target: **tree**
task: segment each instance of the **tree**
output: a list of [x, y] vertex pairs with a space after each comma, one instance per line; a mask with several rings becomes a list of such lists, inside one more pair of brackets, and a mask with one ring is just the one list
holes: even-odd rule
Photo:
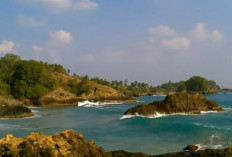
[[182, 80], [179, 84], [179, 87], [177, 88], [177, 92], [185, 91], [186, 89], [186, 83], [183, 81]]
[[21, 60], [20, 57], [14, 54], [6, 54], [5, 56], [1, 58], [0, 63], [0, 78], [2, 79], [9, 84], [10, 84], [11, 78], [14, 72], [14, 68], [13, 70], [14, 65], [17, 61]]
[[10, 95], [10, 88], [9, 84], [8, 84], [4, 81], [1, 79], [0, 80], [0, 95], [4, 95], [5, 96]]
[[13, 96], [17, 98], [27, 98], [32, 99], [39, 98], [44, 95], [47, 91], [52, 90], [54, 85], [54, 81], [50, 72], [50, 70], [46, 64], [32, 60], [28, 61], [21, 60], [21, 61], [16, 62], [14, 66], [14, 74], [12, 75], [11, 86], [11, 91]]
[[198, 76], [194, 76], [192, 77], [188, 80], [186, 82], [186, 88], [188, 92], [207, 92], [210, 88], [210, 84], [208, 80], [202, 77]]

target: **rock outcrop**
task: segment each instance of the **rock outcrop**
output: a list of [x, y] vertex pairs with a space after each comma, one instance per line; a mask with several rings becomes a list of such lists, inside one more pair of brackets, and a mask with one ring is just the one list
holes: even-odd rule
[[6, 98], [5, 98], [1, 96], [0, 99], [0, 118], [21, 118], [33, 116], [33, 114], [29, 108], [24, 105], [19, 101], [14, 99]]
[[123, 150], [118, 150], [120, 151], [115, 151], [109, 152], [106, 154], [110, 157], [152, 157], [152, 155], [145, 154], [140, 152], [138, 153], [133, 153], [127, 152]]
[[7, 135], [1, 139], [0, 140], [0, 156], [9, 157], [103, 157], [107, 156], [104, 150], [100, 147], [96, 145], [94, 141], [86, 141], [83, 135], [79, 134], [72, 130], [66, 130], [66, 131], [56, 134], [52, 136], [46, 136], [41, 133], [32, 133], [26, 137], [24, 138], [16, 138], [12, 135], [11, 134]]
[[161, 115], [162, 114], [181, 114], [179, 113], [188, 114], [201, 114], [201, 112], [214, 111], [223, 111], [223, 110], [215, 101], [209, 100], [202, 95], [198, 93], [192, 94], [190, 94], [186, 92], [174, 92], [176, 93], [171, 93], [162, 101], [156, 101], [151, 103], [147, 105], [140, 105], [132, 108], [128, 110], [123, 114], [126, 115], [150, 117], [156, 117]]
[[54, 107], [61, 106], [77, 106], [79, 100], [76, 95], [67, 91], [62, 88], [59, 88], [49, 93], [38, 100], [36, 105], [39, 106], [44, 106], [42, 107], [50, 106], [48, 107], [52, 106]]
[[232, 152], [231, 149], [227, 148], [225, 149], [220, 150], [218, 149], [209, 149], [197, 151], [187, 151], [175, 153], [171, 153], [160, 155], [155, 155], [152, 157], [230, 157], [232, 156]]
[[184, 150], [189, 151], [196, 151], [200, 148], [198, 146], [190, 144], [191, 145], [187, 145], [184, 149]]
[[72, 130], [67, 130], [60, 133], [54, 134], [56, 135], [47, 136], [41, 133], [32, 133], [24, 138], [17, 138], [10, 134], [7, 135], [0, 140], [0, 156], [3, 157], [232, 157], [232, 148], [230, 147], [221, 150], [217, 149], [209, 149], [196, 151], [195, 149], [193, 150], [186, 151], [175, 153], [171, 153], [159, 155], [150, 155], [142, 153], [132, 153], [121, 150], [119, 151], [106, 152], [103, 148], [97, 145], [93, 140], [87, 141], [83, 135], [76, 132]]
[[[78, 102], [88, 100], [104, 102], [113, 102], [111, 103], [120, 102], [132, 102], [136, 101], [134, 98], [125, 96], [125, 95], [118, 91], [112, 88], [98, 84], [93, 83], [89, 85], [92, 87], [89, 94], [84, 94], [80, 96], [78, 96], [63, 89], [64, 88], [59, 88], [45, 95], [41, 98], [35, 102], [31, 103], [34, 105], [45, 107], [49, 107], [66, 106], [77, 106], [78, 104]], [[97, 89], [95, 93], [94, 90], [94, 89]]]
[[111, 152], [112, 157], [231, 157], [232, 155], [232, 150], [229, 148], [225, 148], [227, 149], [218, 150], [220, 149], [210, 149], [195, 151], [186, 151], [174, 153], [163, 154], [159, 155], [149, 155], [141, 153], [131, 153], [123, 151], [119, 151]]

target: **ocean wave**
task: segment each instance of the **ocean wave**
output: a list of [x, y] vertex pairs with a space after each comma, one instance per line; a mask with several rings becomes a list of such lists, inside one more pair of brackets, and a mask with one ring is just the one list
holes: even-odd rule
[[[176, 113], [168, 114], [156, 112], [152, 115], [146, 116], [138, 114], [139, 113], [135, 113], [135, 115], [124, 115], [120, 118], [121, 120], [126, 119], [132, 118], [135, 117], [139, 117], [152, 119], [157, 118], [169, 116], [181, 115], [185, 115], [186, 117], [186, 115], [191, 116], [197, 116], [200, 114], [194, 114], [180, 113]], [[203, 114], [216, 113], [219, 111], [202, 111], [199, 113]]]
[[154, 115], [147, 116], [141, 115], [137, 113], [134, 114], [136, 115], [123, 115], [120, 119], [122, 120], [131, 118], [136, 117], [148, 118], [152, 119], [156, 118], [163, 117], [167, 116], [167, 114], [163, 114], [158, 112], [155, 112]]
[[16, 125], [6, 124], [0, 124], [0, 130], [15, 130], [13, 129], [17, 130], [20, 129], [27, 130], [30, 128], [25, 128], [20, 125]]
[[232, 129], [232, 128], [224, 128], [213, 125], [208, 124], [204, 124], [196, 122], [193, 123], [193, 124], [198, 126], [202, 126], [202, 127], [214, 129], [221, 130], [227, 130], [231, 131]]
[[232, 108], [228, 107], [226, 107], [222, 109], [226, 110], [232, 110]]
[[34, 113], [38, 113], [40, 111], [34, 110], [31, 109], [31, 112]]
[[206, 143], [202, 144], [197, 144], [195, 145], [199, 147], [198, 150], [213, 149], [221, 149], [227, 144], [223, 143], [225, 144], [220, 143], [223, 142], [220, 136], [216, 134], [212, 134], [214, 135], [211, 135]]
[[196, 144], [197, 147], [198, 145], [198, 150], [212, 149], [219, 149], [223, 148], [223, 145], [221, 144], [212, 145], [208, 144]]
[[141, 101], [137, 100], [137, 103], [143, 103], [147, 101], [143, 101], [139, 100]]
[[102, 106], [114, 104], [124, 104], [121, 102], [94, 102], [86, 100], [87, 101], [79, 102], [78, 101], [78, 106], [81, 107], [91, 107]]
[[217, 113], [219, 111], [202, 111], [199, 113], [204, 114], [213, 113]]

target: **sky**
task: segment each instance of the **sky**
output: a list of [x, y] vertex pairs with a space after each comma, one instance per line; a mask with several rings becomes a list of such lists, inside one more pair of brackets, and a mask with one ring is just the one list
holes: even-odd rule
[[199, 75], [215, 81], [220, 85], [224, 87], [232, 87], [232, 73], [229, 71], [232, 66], [232, 23], [231, 18], [232, 0], [191, 0], [0, 0], [0, 56], [4, 56], [7, 53], [14, 53], [21, 56], [24, 59], [33, 59], [40, 60], [51, 63], [62, 64], [66, 68], [79, 75], [88, 75], [91, 77], [97, 77], [114, 80], [144, 81], [153, 85], [158, 85], [166, 82], [170, 80], [173, 82], [187, 79], [192, 76]]

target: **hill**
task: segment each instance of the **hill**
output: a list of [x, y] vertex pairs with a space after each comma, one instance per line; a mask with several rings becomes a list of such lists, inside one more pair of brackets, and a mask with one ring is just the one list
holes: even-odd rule
[[174, 82], [169, 81], [169, 82], [152, 88], [152, 92], [160, 94], [167, 94], [171, 92], [177, 92], [186, 91], [190, 93], [196, 93], [196, 92], [204, 94], [218, 93], [220, 90], [220, 88], [215, 81], [206, 79], [206, 78], [199, 76], [194, 76], [185, 81], [181, 81], [173, 83]]
[[12, 54], [7, 54], [0, 59], [0, 95], [9, 98], [13, 98], [25, 103], [26, 105], [47, 106], [52, 106], [54, 105], [59, 106], [74, 105], [76, 106], [78, 101], [84, 100], [103, 101], [135, 101], [132, 97], [128, 96], [117, 90], [109, 86], [100, 84], [93, 80], [91, 80], [87, 77], [81, 77], [76, 75], [70, 76], [62, 65], [52, 64], [45, 63], [41, 61], [29, 60], [22, 60], [19, 56]]

